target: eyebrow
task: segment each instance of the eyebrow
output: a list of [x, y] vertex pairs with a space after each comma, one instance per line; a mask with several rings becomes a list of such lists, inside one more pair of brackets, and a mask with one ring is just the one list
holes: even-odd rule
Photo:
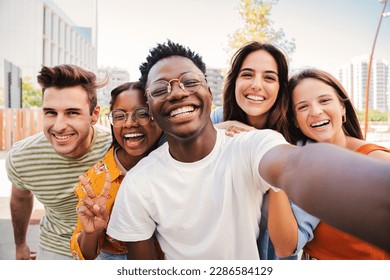
[[[65, 109], [65, 111], [80, 111], [83, 109], [79, 108], [69, 108]], [[43, 109], [42, 107], [43, 111], [57, 111], [56, 109], [48, 107], [43, 107]]]
[[294, 108], [295, 110], [297, 106], [301, 104], [307, 103], [307, 101], [301, 101], [295, 104], [294, 103]]
[[[312, 99], [319, 99], [325, 97], [332, 97], [331, 94], [330, 94], [324, 93], [326, 94], [322, 94], [315, 98]], [[304, 101], [296, 102], [298, 103], [294, 104], [294, 109], [297, 105], [308, 102], [307, 100], [302, 100]]]
[[[172, 78], [174, 79], [178, 79], [183, 75], [191, 72], [197, 74], [201, 76], [203, 75], [204, 76], [203, 72], [202, 74], [200, 74], [194, 71], [188, 70], [189, 71], [185, 71], [179, 74], [180, 75], [176, 78]], [[158, 81], [164, 81], [168, 82], [169, 80], [173, 80], [171, 79], [166, 79], [165, 77], [161, 77], [159, 78], [158, 78], [150, 82], [150, 84], [151, 84]]]
[[[247, 71], [255, 72], [255, 70], [251, 68], [244, 68], [242, 69], [238, 72]], [[268, 73], [278, 75], [278, 73], [276, 71], [272, 70], [267, 70], [263, 72]]]

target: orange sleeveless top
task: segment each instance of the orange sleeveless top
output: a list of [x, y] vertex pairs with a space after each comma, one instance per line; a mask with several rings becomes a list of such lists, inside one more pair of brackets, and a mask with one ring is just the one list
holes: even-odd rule
[[[341, 231], [323, 222], [320, 222], [314, 231], [314, 238], [304, 247], [303, 251], [315, 259], [324, 260], [382, 260], [390, 260], [390, 254], [366, 242], [347, 233]], [[355, 151], [364, 154], [368, 154], [375, 150], [382, 150], [390, 153], [390, 150], [384, 147], [374, 144], [369, 143], [360, 147]]]

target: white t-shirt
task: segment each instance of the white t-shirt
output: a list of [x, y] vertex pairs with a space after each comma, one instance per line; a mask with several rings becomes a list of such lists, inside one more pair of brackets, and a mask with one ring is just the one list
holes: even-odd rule
[[256, 130], [239, 134], [232, 137], [226, 136], [224, 130], [217, 130], [217, 138], [215, 146], [211, 153], [201, 160], [193, 163], [183, 163], [172, 158], [168, 149], [168, 144], [163, 145], [141, 161], [138, 165], [129, 171], [123, 181], [118, 193], [107, 230], [109, 236], [122, 241], [139, 241], [149, 239], [155, 232], [166, 259], [259, 259], [256, 242], [259, 232], [260, 211], [263, 195], [271, 186], [259, 176], [258, 165], [265, 152], [278, 145], [287, 143], [282, 135], [272, 130]]

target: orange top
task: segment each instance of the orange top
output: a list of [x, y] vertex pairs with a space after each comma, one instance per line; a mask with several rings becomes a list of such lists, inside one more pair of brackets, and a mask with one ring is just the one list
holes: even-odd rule
[[[105, 180], [105, 172], [101, 172], [101, 167], [103, 164], [107, 166], [111, 176], [111, 187], [109, 193], [109, 197], [106, 202], [106, 208], [108, 213], [110, 214], [119, 188], [124, 176], [116, 163], [114, 153], [114, 148], [112, 147], [103, 158], [101, 162], [94, 164], [86, 173], [87, 178], [89, 178], [92, 188], [96, 194], [100, 194]], [[106, 235], [105, 229], [99, 237], [98, 246], [98, 255], [101, 249], [107, 252], [117, 254], [127, 254], [127, 248], [125, 244]], [[71, 240], [70, 245], [72, 254], [75, 259], [84, 259], [84, 258], [77, 241], [79, 233], [81, 232], [83, 228], [79, 218]], [[82, 204], [82, 200], [86, 195], [82, 187], [81, 182], [79, 182], [74, 191], [79, 200], [77, 207]]]
[[[379, 260], [390, 260], [390, 254], [366, 242], [347, 233], [341, 231], [321, 221], [314, 231], [314, 238], [303, 248], [304, 252], [317, 259], [322, 260]], [[372, 151], [377, 150], [382, 150], [390, 153], [390, 151], [384, 147], [369, 143], [360, 147], [355, 151], [364, 154], [368, 154]]]

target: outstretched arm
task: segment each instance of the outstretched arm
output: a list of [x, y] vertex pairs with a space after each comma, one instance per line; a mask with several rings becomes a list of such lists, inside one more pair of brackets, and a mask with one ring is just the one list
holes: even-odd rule
[[14, 237], [16, 249], [16, 260], [29, 260], [31, 252], [26, 239], [28, 226], [32, 211], [33, 207], [33, 195], [30, 191], [26, 190], [21, 190], [17, 188], [13, 184], [10, 203], [11, 215], [14, 233]]
[[354, 235], [390, 252], [390, 163], [373, 159], [330, 144], [321, 143], [307, 145], [303, 147], [297, 147], [289, 145], [280, 145], [273, 148], [265, 154], [259, 165], [259, 171], [262, 177], [274, 186], [284, 189], [291, 200], [308, 212], [339, 229]]

